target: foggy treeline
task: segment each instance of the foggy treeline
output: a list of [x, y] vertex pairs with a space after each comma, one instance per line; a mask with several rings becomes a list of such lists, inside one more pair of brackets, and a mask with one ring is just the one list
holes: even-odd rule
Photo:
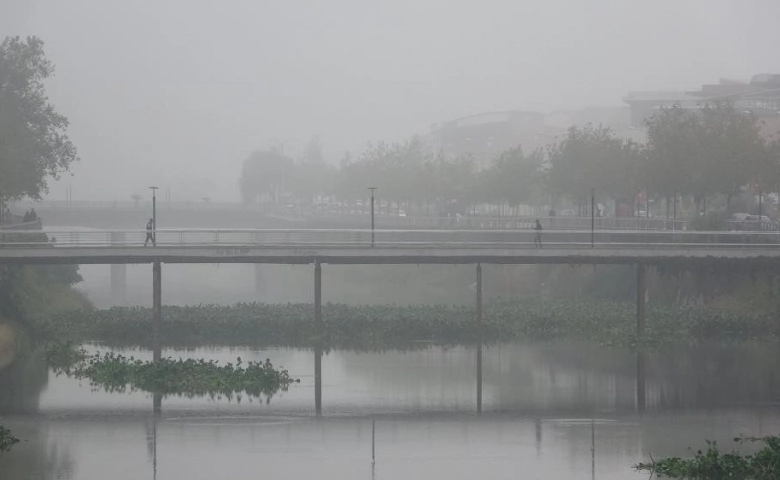
[[780, 190], [780, 140], [761, 136], [759, 122], [751, 114], [738, 111], [731, 103], [713, 103], [695, 111], [676, 106], [662, 109], [646, 121], [647, 140], [644, 144], [618, 137], [610, 128], [600, 125], [575, 126], [544, 149], [524, 151], [522, 144], [501, 153], [488, 165], [480, 165], [470, 154], [451, 158], [434, 151], [419, 137], [400, 143], [380, 143], [371, 145], [355, 159], [346, 154], [337, 168], [325, 163], [317, 138], [312, 140], [301, 158], [295, 160], [275, 150], [255, 152], [245, 160], [240, 185], [243, 201], [314, 203], [326, 196], [346, 203], [359, 201], [365, 212], [368, 187], [376, 187], [378, 197], [406, 208], [415, 207], [418, 213], [469, 213], [476, 204], [502, 205], [515, 212], [520, 205], [576, 206], [586, 204], [592, 192], [599, 201], [611, 201], [628, 207], [624, 216], [634, 216], [635, 207], [644, 207], [641, 198], [663, 199], [687, 197], [697, 206], [697, 212], [706, 213], [709, 199], [725, 200], [726, 205], [747, 186], [769, 192]]

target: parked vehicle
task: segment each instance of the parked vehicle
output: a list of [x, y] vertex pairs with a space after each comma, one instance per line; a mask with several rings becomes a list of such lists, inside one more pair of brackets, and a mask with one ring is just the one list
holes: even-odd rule
[[725, 222], [728, 230], [737, 231], [757, 231], [761, 230], [770, 231], [778, 230], [778, 224], [766, 215], [759, 216], [746, 213], [735, 213]]

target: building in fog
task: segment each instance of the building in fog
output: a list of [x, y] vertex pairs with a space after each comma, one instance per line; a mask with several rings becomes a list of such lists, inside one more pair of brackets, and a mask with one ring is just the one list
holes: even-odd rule
[[544, 126], [544, 114], [536, 112], [518, 111], [500, 111], [472, 115], [433, 125], [431, 129], [430, 141], [434, 151], [449, 157], [470, 155], [482, 166], [488, 165], [502, 151], [521, 145], [525, 151], [530, 151], [547, 143], [547, 139]]
[[649, 91], [629, 92], [624, 101], [629, 105], [631, 123], [633, 127], [640, 128], [644, 126], [644, 121], [655, 113], [658, 109], [678, 104], [684, 108], [701, 108], [709, 103], [720, 101], [732, 101], [737, 108], [753, 114], [763, 121], [762, 134], [770, 136], [778, 131], [780, 114], [780, 74], [761, 74], [753, 76], [749, 82], [744, 82], [722, 79], [716, 84], [704, 84], [700, 89], [691, 91]]
[[605, 107], [588, 107], [578, 110], [562, 110], [545, 113], [522, 111], [504, 111], [476, 114], [433, 125], [430, 135], [427, 139], [434, 153], [441, 153], [449, 158], [468, 155], [476, 159], [480, 166], [486, 167], [503, 151], [520, 145], [525, 153], [547, 146], [566, 133], [571, 126], [582, 126], [588, 123], [610, 127], [618, 137], [631, 138], [638, 141], [644, 141], [643, 132], [631, 126], [630, 109], [626, 106], [607, 106]]

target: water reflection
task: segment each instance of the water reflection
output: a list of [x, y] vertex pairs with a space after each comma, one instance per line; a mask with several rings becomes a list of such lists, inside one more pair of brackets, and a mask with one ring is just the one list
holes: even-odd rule
[[18, 355], [3, 368], [0, 368], [0, 414], [19, 413], [31, 413], [37, 410], [41, 393], [48, 383], [49, 374], [47, 366], [42, 355]]
[[646, 377], [646, 354], [643, 349], [639, 349], [636, 354], [637, 356], [636, 379], [636, 405], [638, 411], [643, 412], [646, 410], [646, 386], [647, 382]]
[[[322, 478], [420, 478], [469, 478], [474, 464], [494, 473], [495, 478], [516, 478], [519, 471], [527, 478], [563, 478], [589, 475], [594, 478], [627, 478], [631, 464], [653, 455], [686, 455], [688, 446], [699, 446], [705, 438], [725, 441], [739, 434], [766, 435], [780, 427], [776, 406], [780, 392], [780, 382], [774, 373], [780, 363], [780, 352], [770, 345], [706, 346], [639, 352], [578, 344], [553, 344], [421, 349], [408, 352], [364, 352], [281, 349], [198, 349], [186, 352], [164, 351], [163, 356], [191, 356], [227, 362], [238, 356], [250, 360], [273, 359], [303, 381], [267, 402], [204, 398], [163, 397], [140, 392], [98, 393], [76, 380], [51, 375], [39, 358], [19, 359], [0, 373], [0, 416], [25, 442], [0, 461], [0, 478], [41, 479], [137, 478], [140, 466], [148, 465], [146, 478], [185, 479], [219, 475], [212, 463], [235, 463], [239, 476], [255, 475], [260, 461], [265, 476], [308, 477], [322, 473]], [[481, 384], [474, 367], [481, 359]], [[133, 352], [138, 359], [152, 352]], [[375, 436], [371, 419], [377, 419]]]
[[[147, 445], [147, 451], [149, 459], [149, 462], [152, 466], [152, 476], [153, 480], [157, 480], [157, 432], [159, 419], [159, 415], [155, 414], [151, 419], [147, 421], [146, 429]], [[157, 414], [160, 410], [159, 407], [161, 404], [161, 395], [154, 395], [154, 401], [153, 408]]]

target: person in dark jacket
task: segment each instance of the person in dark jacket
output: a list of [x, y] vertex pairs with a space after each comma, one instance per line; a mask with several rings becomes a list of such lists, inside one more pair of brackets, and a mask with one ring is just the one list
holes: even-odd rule
[[151, 241], [154, 247], [156, 245], [156, 241], [154, 231], [154, 220], [150, 218], [146, 225], [146, 238], [143, 246], [147, 246], [148, 242]]
[[533, 227], [535, 231], [535, 237], [534, 242], [536, 247], [538, 248], [542, 248], [542, 232], [543, 228], [539, 219], [536, 219], [536, 222], [534, 227]]

